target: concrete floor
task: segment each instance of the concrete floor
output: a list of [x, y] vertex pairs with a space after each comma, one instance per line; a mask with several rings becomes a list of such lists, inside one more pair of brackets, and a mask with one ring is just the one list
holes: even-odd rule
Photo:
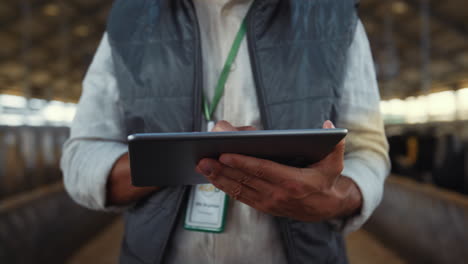
[[73, 256], [69, 260], [66, 264], [87, 264], [91, 263], [108, 264], [113, 264], [118, 263], [118, 259], [120, 248], [121, 239], [124, 229], [123, 225], [123, 221], [119, 219], [107, 228], [105, 229], [93, 239], [83, 247]]
[[[78, 251], [75, 255], [71, 257], [67, 264], [85, 264], [92, 263], [109, 264], [118, 263], [118, 258], [121, 239], [121, 236], [123, 232], [123, 225], [122, 220], [117, 220], [117, 221], [99, 234], [91, 241]], [[377, 263], [386, 264], [402, 264], [407, 263], [401, 259], [393, 252], [385, 247], [369, 233], [363, 230], [350, 234], [347, 239], [348, 253], [351, 264], [373, 264]]]
[[387, 248], [370, 233], [364, 230], [360, 230], [349, 235], [346, 240], [347, 246], [348, 256], [350, 260], [350, 264], [374, 264], [378, 263], [383, 264], [406, 264], [407, 262], [402, 259], [398, 256], [394, 252]]

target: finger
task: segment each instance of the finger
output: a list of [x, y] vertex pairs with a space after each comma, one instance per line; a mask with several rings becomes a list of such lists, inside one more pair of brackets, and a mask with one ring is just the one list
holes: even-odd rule
[[323, 124], [323, 128], [326, 129], [331, 129], [335, 128], [334, 124], [329, 120], [326, 120]]
[[236, 127], [238, 131], [253, 131], [258, 130], [253, 126], [243, 126], [239, 127]]
[[255, 190], [238, 182], [225, 175], [230, 172], [225, 170], [227, 167], [216, 161], [211, 159], [204, 159], [199, 162], [197, 168], [197, 172], [205, 175], [212, 184], [230, 196], [236, 199], [240, 197], [254, 201], [260, 199], [261, 194]]
[[[278, 209], [277, 205], [273, 204], [271, 200], [272, 198], [271, 192], [260, 192], [238, 182], [227, 176], [230, 168], [210, 159], [204, 159], [198, 165], [197, 170], [200, 172], [206, 171], [204, 173], [209, 172], [208, 179], [214, 186], [221, 190], [234, 199], [246, 204], [260, 211], [274, 215], [281, 215], [281, 210]], [[206, 170], [208, 166], [208, 172]]]
[[270, 183], [259, 178], [246, 173], [240, 170], [225, 166], [224, 171], [226, 176], [235, 181], [241, 184], [249, 187], [255, 190], [260, 192], [265, 195], [269, 195], [273, 190], [274, 186]]
[[[251, 179], [250, 183], [251, 183], [260, 189], [257, 190], [247, 185], [239, 183], [239, 180], [245, 182], [245, 176], [246, 174], [226, 166], [220, 164], [222, 167], [216, 175], [217, 180], [210, 180], [213, 184], [215, 186], [237, 200], [263, 212], [272, 214], [275, 211], [267, 211], [272, 209], [270, 208], [266, 208], [263, 203], [271, 199], [271, 191], [266, 191], [274, 188], [268, 183], [249, 175]], [[197, 168], [199, 170], [206, 165], [203, 160]], [[221, 175], [227, 175], [227, 178], [223, 179]], [[211, 163], [212, 167], [216, 167], [217, 165]], [[258, 185], [254, 183], [258, 181]]]
[[212, 132], [216, 132], [233, 131], [238, 131], [237, 128], [236, 128], [229, 123], [229, 122], [223, 120], [218, 122], [217, 122], [213, 129], [212, 128]]
[[246, 173], [268, 182], [277, 184], [282, 182], [298, 172], [297, 168], [286, 166], [272, 161], [236, 154], [222, 154], [219, 160], [222, 164], [226, 165], [232, 168], [240, 170]]

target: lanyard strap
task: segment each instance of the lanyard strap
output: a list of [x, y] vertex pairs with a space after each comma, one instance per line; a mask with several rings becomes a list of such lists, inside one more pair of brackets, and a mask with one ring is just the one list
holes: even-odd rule
[[214, 113], [218, 105], [220, 100], [224, 93], [225, 85], [230, 74], [232, 65], [237, 56], [240, 46], [246, 34], [247, 28], [246, 19], [244, 19], [237, 34], [227, 58], [225, 63], [221, 74], [217, 83], [216, 89], [211, 104], [209, 104], [207, 99], [204, 95], [203, 100], [203, 109], [205, 117], [207, 121], [211, 121]]

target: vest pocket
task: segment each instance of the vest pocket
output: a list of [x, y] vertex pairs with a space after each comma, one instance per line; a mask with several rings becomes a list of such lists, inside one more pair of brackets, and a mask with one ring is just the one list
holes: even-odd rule
[[192, 127], [193, 113], [193, 103], [191, 97], [180, 97], [176, 98], [166, 97], [154, 97], [152, 98], [138, 98], [132, 102], [127, 102], [124, 106], [124, 119], [128, 130], [127, 134], [140, 133], [176, 132], [182, 132], [191, 131]]
[[311, 97], [289, 102], [279, 103], [267, 106], [270, 119], [270, 123], [273, 129], [299, 129], [318, 128], [322, 128], [323, 122], [332, 118], [334, 101], [337, 100], [333, 97]]
[[173, 226], [175, 220], [175, 216], [178, 212], [178, 204], [184, 193], [184, 187], [166, 187], [156, 192], [151, 196], [139, 202], [125, 213], [125, 234], [123, 244], [121, 261], [129, 261], [144, 260], [145, 263], [155, 263], [162, 255]]

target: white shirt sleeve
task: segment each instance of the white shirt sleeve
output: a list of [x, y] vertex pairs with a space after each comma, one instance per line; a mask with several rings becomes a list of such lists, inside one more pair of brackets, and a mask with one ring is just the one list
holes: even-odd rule
[[113, 72], [113, 66], [111, 50], [106, 33], [102, 40], [84, 80], [83, 85], [83, 91], [77, 108], [77, 112], [71, 126], [71, 135], [69, 140], [65, 143], [61, 160], [61, 166], [63, 173], [65, 186], [72, 199], [87, 208], [99, 210], [114, 210], [118, 208], [106, 208], [106, 185], [108, 176], [116, 160], [128, 151], [127, 142], [118, 98], [119, 94]]
[[348, 65], [339, 109], [341, 114], [335, 126], [349, 129], [349, 133], [346, 139], [346, 148], [343, 175], [353, 179], [362, 192], [363, 202], [361, 213], [347, 220], [344, 225], [343, 232], [348, 233], [359, 229], [375, 210], [382, 198], [384, 182], [389, 173], [390, 167], [390, 161], [388, 155], [388, 145], [385, 135], [383, 123], [380, 112], [380, 98], [373, 61], [368, 40], [363, 25], [359, 21], [354, 39], [350, 49]]

